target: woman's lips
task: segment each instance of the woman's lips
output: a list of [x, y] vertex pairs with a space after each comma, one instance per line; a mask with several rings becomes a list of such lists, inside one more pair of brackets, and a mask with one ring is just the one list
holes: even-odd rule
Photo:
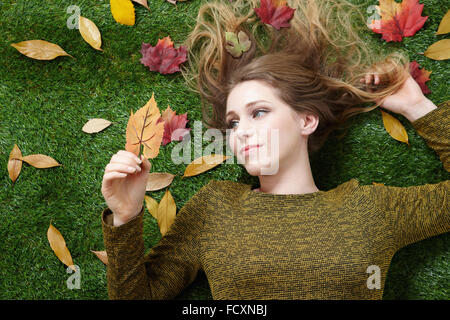
[[255, 150], [259, 148], [260, 147], [259, 143], [258, 145], [249, 145], [242, 148], [241, 151], [242, 154], [245, 155], [249, 154], [252, 150]]

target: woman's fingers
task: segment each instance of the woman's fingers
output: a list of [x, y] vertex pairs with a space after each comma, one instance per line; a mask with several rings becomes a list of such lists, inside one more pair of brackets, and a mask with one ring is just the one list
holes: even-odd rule
[[125, 164], [132, 167], [135, 167], [136, 169], [141, 168], [139, 164], [137, 163], [136, 163], [135, 159], [122, 155], [114, 155], [111, 159], [110, 163], [116, 163]]
[[117, 171], [118, 172], [129, 174], [130, 174], [141, 171], [141, 167], [131, 166], [127, 164], [114, 162], [110, 162], [106, 167], [105, 169], [105, 173]]
[[134, 153], [124, 150], [119, 150], [114, 156], [122, 158], [122, 157], [126, 157], [130, 159], [135, 161], [138, 165], [139, 164], [142, 162]]
[[375, 85], [378, 85], [380, 83], [380, 79], [378, 74], [374, 73], [369, 73], [364, 76], [366, 77], [361, 78], [360, 81], [362, 83], [366, 82], [364, 83], [367, 85], [368, 85], [373, 81]]

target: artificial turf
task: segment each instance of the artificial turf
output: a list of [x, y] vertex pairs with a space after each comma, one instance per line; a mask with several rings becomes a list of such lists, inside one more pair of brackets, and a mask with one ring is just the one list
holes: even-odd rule
[[[190, 128], [195, 120], [201, 120], [200, 97], [188, 90], [180, 73], [164, 75], [151, 71], [139, 62], [142, 41], [156, 45], [157, 40], [169, 35], [177, 47], [192, 29], [199, 6], [203, 1], [191, 0], [174, 5], [164, 0], [149, 0], [150, 11], [136, 4], [136, 24], [130, 27], [114, 22], [107, 0], [9, 1], [0, 1], [0, 169], [3, 173], [0, 184], [0, 299], [107, 299], [105, 266], [89, 250], [104, 250], [100, 214], [105, 205], [101, 190], [103, 172], [112, 155], [125, 146], [125, 132], [130, 110], [134, 111], [146, 104], [153, 92], [161, 112], [169, 105], [180, 114], [187, 112]], [[391, 138], [385, 130], [378, 109], [349, 119], [345, 129], [334, 132], [319, 153], [313, 156], [311, 165], [317, 186], [322, 190], [328, 190], [352, 178], [357, 178], [362, 185], [380, 181], [386, 185], [405, 186], [439, 182], [450, 178], [436, 154], [415, 131], [406, 118], [396, 116], [408, 130], [410, 147]], [[396, 253], [388, 273], [383, 299], [450, 299], [450, 234], [446, 233], [405, 247]], [[433, 35], [450, 5], [450, 1], [422, 0], [425, 5], [422, 16], [430, 16], [423, 28], [415, 35], [398, 43], [387, 43], [369, 30], [363, 35], [368, 45], [383, 49], [404, 49], [412, 59], [433, 73], [427, 85], [433, 92], [427, 96], [437, 104], [449, 99], [449, 61], [434, 61], [419, 54], [435, 41], [449, 37]], [[179, 208], [202, 186], [212, 179], [257, 183], [257, 177], [252, 177], [238, 164], [219, 166], [200, 175], [181, 180], [186, 164], [175, 165], [171, 160], [171, 151], [178, 141], [161, 147], [158, 157], [152, 160], [152, 171], [179, 174], [169, 188]], [[66, 281], [70, 276], [50, 248], [46, 234], [50, 221], [63, 234], [74, 261], [81, 269], [81, 289], [68, 289]], [[19, 177], [13, 185], [7, 173], [8, 156], [15, 143], [24, 155], [42, 153], [55, 158], [63, 166], [46, 169], [36, 169], [24, 163]], [[59, 57], [51, 61], [37, 61], [24, 56], [9, 44], [32, 39], [41, 39], [58, 44], [75, 58]], [[71, 14], [66, 11], [70, 5], [80, 6], [82, 15], [95, 22], [102, 34], [103, 52], [95, 50], [84, 41], [77, 29], [68, 29], [66, 23]], [[204, 273], [199, 273], [195, 282], [184, 290], [176, 299], [213, 299]], [[155, 219], [147, 212], [144, 221], [144, 239], [147, 250], [158, 242], [161, 236]], [[113, 121], [113, 125], [97, 134], [85, 134], [81, 129], [90, 118], [103, 118]], [[351, 0], [366, 7], [377, 1]], [[163, 194], [162, 190], [149, 194], [159, 201]], [[202, 141], [203, 148], [211, 142]]]

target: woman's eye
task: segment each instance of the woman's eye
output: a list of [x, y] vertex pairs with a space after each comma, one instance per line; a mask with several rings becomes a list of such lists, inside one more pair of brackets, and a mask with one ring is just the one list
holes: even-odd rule
[[[232, 120], [228, 122], [227, 127], [229, 129], [230, 129], [234, 128], [233, 123], [237, 122], [233, 120]], [[260, 109], [258, 110], [257, 110], [253, 113], [253, 117], [254, 116], [261, 112], [267, 113], [269, 111]]]

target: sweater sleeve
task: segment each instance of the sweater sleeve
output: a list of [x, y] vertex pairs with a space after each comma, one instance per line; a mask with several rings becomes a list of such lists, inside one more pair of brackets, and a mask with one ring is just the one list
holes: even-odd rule
[[108, 258], [107, 273], [106, 272], [109, 299], [171, 299], [178, 295], [184, 288], [194, 281], [201, 266], [199, 258], [199, 241], [202, 233], [207, 200], [212, 191], [212, 179], [208, 184], [202, 187], [180, 210], [171, 226], [160, 240], [149, 252], [145, 254], [143, 234], [143, 224], [144, 208], [135, 218], [120, 226], [112, 226], [112, 220], [113, 216], [111, 211], [107, 206], [103, 211], [101, 217], [104, 243]]
[[[376, 185], [364, 185], [359, 187], [364, 194], [371, 199], [373, 205], [382, 212], [389, 221], [397, 248], [443, 233], [450, 231], [450, 210], [448, 200], [450, 184], [449, 179], [438, 183], [415, 186], [403, 187]], [[411, 124], [425, 140], [428, 145], [435, 150], [443, 163], [445, 169], [450, 172], [450, 145], [449, 122], [450, 118], [449, 101], [437, 105], [439, 106]]]

